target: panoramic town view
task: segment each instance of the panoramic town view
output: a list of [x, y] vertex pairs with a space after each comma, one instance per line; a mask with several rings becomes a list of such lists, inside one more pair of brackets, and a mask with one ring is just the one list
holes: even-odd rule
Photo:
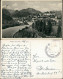
[[2, 4], [2, 38], [61, 38], [62, 36], [62, 30], [61, 32], [62, 28], [62, 2], [60, 1], [3, 1]]

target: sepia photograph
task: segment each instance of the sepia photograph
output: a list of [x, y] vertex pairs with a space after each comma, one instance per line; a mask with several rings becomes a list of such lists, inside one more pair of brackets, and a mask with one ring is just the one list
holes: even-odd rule
[[51, 0], [53, 1], [49, 1], [45, 0], [47, 1], [2, 1], [2, 38], [62, 38], [62, 2], [61, 0], [59, 1], [55, 1]]

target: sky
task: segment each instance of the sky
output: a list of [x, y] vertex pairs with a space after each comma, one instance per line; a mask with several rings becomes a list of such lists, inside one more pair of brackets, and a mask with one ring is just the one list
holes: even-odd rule
[[42, 12], [50, 11], [55, 10], [62, 10], [62, 2], [60, 1], [55, 1], [51, 0], [53, 1], [3, 1], [2, 3], [2, 7], [5, 8], [15, 10], [20, 10], [28, 8], [33, 8]]

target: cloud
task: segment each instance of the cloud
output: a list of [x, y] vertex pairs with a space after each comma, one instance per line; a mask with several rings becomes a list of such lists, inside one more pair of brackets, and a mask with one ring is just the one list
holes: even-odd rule
[[44, 2], [40, 1], [36, 1], [36, 2], [31, 1], [27, 1], [23, 3], [26, 3], [24, 4], [24, 8], [28, 8], [28, 7], [36, 9], [43, 12], [45, 11], [58, 10], [62, 10], [61, 5], [62, 7], [62, 3], [57, 1], [55, 1], [49, 2], [51, 1], [47, 2], [43, 1]]
[[47, 2], [43, 1], [7, 1], [3, 3], [3, 6], [5, 9], [7, 4], [8, 6], [6, 7], [10, 9], [11, 7], [11, 9], [20, 10], [28, 8], [33, 8], [42, 12], [47, 11], [58, 10], [62, 10], [62, 2], [60, 1], [45, 1]]
[[41, 8], [42, 12], [51, 11], [47, 8], [42, 8], [42, 10]]
[[16, 3], [15, 3], [11, 6], [16, 7], [19, 5]]
[[62, 10], [62, 3], [56, 3], [58, 4], [53, 3], [55, 4], [50, 4], [50, 9], [53, 10]]
[[17, 8], [13, 9], [16, 10], [20, 10]]
[[11, 9], [10, 5], [9, 7], [8, 5], [7, 9]]
[[5, 6], [2, 6], [2, 8], [13, 9], [9, 6], [7, 5], [3, 5]]
[[6, 8], [6, 5], [3, 5], [2, 8]]
[[62, 9], [62, 3], [60, 3], [57, 5], [59, 9]]

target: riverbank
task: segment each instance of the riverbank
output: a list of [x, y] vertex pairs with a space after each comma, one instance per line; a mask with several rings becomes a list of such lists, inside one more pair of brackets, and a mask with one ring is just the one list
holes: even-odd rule
[[13, 35], [19, 30], [21, 30], [26, 27], [30, 27], [32, 24], [32, 22], [28, 22], [29, 25], [24, 25], [11, 27], [4, 29], [2, 29], [2, 38], [13, 38]]

